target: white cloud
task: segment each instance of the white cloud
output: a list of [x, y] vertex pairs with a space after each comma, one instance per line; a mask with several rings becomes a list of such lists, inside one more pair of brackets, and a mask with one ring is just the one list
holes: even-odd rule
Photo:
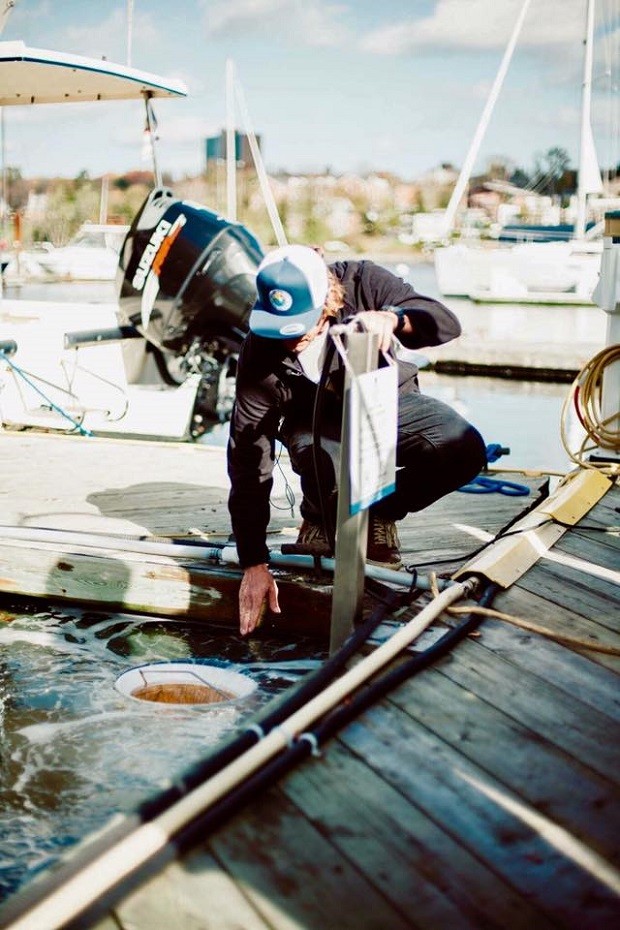
[[[74, 24], [65, 27], [62, 32], [63, 46], [86, 56], [104, 57], [123, 63], [127, 57], [128, 27], [126, 12], [124, 6], [113, 11], [93, 29], [92, 25], [82, 27]], [[136, 12], [133, 17], [132, 30], [132, 47], [131, 54], [132, 64], [136, 65], [137, 57], [142, 49], [152, 53], [154, 43], [158, 41], [158, 32], [148, 14]]]
[[[487, 50], [504, 47], [517, 20], [523, 0], [438, 0], [429, 17], [402, 21], [366, 34], [361, 41], [363, 50], [377, 54], [404, 54], [422, 48], [437, 50]], [[521, 47], [542, 47], [574, 44], [578, 49], [584, 26], [585, 4], [582, 0], [546, 0], [541, 4], [532, 3], [525, 21], [520, 39]]]
[[202, 0], [207, 37], [253, 32], [266, 33], [310, 46], [331, 46], [340, 44], [343, 39], [343, 26], [337, 22], [340, 14], [347, 9], [343, 5], [326, 3], [322, 0], [218, 0], [208, 3]]

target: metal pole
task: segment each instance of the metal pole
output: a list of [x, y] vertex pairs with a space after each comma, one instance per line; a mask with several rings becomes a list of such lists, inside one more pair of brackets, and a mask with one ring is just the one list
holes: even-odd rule
[[280, 218], [275, 200], [264, 164], [256, 136], [251, 124], [244, 93], [240, 83], [237, 79], [234, 84], [238, 102], [241, 112], [243, 127], [247, 137], [262, 193], [278, 246], [283, 246], [287, 244], [287, 238]]
[[156, 128], [154, 122], [151, 101], [152, 96], [151, 92], [147, 92], [145, 96], [146, 118], [152, 155], [154, 179], [156, 188], [162, 186], [162, 176], [158, 164], [156, 146]]
[[574, 230], [574, 238], [579, 239], [584, 237], [586, 231], [587, 217], [587, 195], [591, 190], [591, 177], [585, 176], [592, 173], [590, 165], [593, 160], [593, 146], [591, 122], [591, 101], [593, 57], [594, 22], [595, 5], [594, 0], [588, 0], [587, 7], [585, 48], [584, 55], [584, 65], [580, 138], [580, 150], [578, 176], [577, 213]]
[[355, 621], [361, 619], [363, 595], [368, 523], [368, 513], [365, 509], [350, 515], [350, 464], [351, 450], [349, 433], [350, 423], [350, 398], [352, 377], [372, 370], [377, 366], [378, 346], [378, 336], [370, 333], [352, 333], [347, 336], [347, 355], [353, 375], [346, 373], [343, 410], [337, 516], [335, 560], [330, 635], [330, 655], [338, 650], [352, 632]]
[[467, 155], [445, 213], [444, 220], [444, 228], [446, 235], [452, 231], [459, 205], [467, 187], [479, 149], [485, 134], [512, 58], [516, 44], [524, 22], [531, 0], [524, 0], [522, 7], [497, 73], [488, 99], [486, 103]]
[[226, 64], [226, 168], [227, 190], [227, 217], [233, 222], [237, 221], [236, 160], [236, 134], [234, 100], [234, 63], [232, 59], [227, 59]]
[[0, 7], [0, 35], [3, 31], [9, 17], [15, 5], [15, 0], [6, 0]]
[[109, 176], [105, 173], [102, 177], [100, 198], [99, 223], [103, 225], [107, 223], [108, 211], [109, 181]]
[[1, 134], [0, 175], [2, 206], [2, 237], [6, 239], [6, 221], [8, 213], [8, 204], [7, 199], [8, 195], [7, 182], [6, 157], [6, 139], [5, 108], [0, 106], [0, 132]]
[[[610, 348], [620, 344], [620, 211], [613, 211], [605, 215], [604, 249], [602, 259], [599, 283], [593, 295], [595, 302], [608, 314], [606, 338], [606, 346]], [[604, 423], [608, 421], [611, 430], [617, 430], [620, 425], [620, 360], [612, 361], [604, 371], [601, 395], [601, 417]], [[620, 461], [620, 451], [604, 449], [605, 455]]]
[[[0, 151], [0, 197], [2, 208], [2, 212], [0, 230], [0, 237], [4, 243], [4, 247], [8, 250], [9, 242], [8, 244], [9, 235], [7, 231], [7, 220], [9, 215], [6, 161], [6, 138], [5, 115], [5, 108], [0, 106], [0, 132], [1, 136]], [[2, 294], [3, 286], [3, 276], [0, 271], [0, 295]]]

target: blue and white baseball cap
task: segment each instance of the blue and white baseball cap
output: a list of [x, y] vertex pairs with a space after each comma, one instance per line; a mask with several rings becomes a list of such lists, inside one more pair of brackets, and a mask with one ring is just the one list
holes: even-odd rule
[[258, 268], [256, 283], [258, 296], [249, 319], [249, 327], [252, 332], [263, 337], [275, 339], [294, 339], [305, 335], [319, 321], [328, 292], [329, 284], [327, 267], [322, 257], [312, 248], [300, 245], [287, 245], [274, 250], [263, 259]]

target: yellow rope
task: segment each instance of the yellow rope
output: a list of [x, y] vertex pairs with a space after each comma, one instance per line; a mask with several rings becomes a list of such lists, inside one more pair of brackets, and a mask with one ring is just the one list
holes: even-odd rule
[[[620, 648], [596, 643], [556, 632], [527, 620], [489, 608], [474, 605], [474, 606], [451, 607], [446, 610], [451, 614], [476, 614], [498, 619], [525, 630], [555, 641], [561, 644], [613, 656], [620, 656]], [[439, 593], [435, 572], [429, 572], [429, 582], [433, 598], [437, 597]]]
[[[604, 418], [601, 406], [603, 377], [605, 369], [613, 364], [620, 364], [620, 344], [605, 347], [584, 365], [573, 382], [562, 407], [560, 426], [563, 446], [571, 460], [582, 467], [597, 469], [611, 476], [620, 475], [620, 463], [595, 463], [586, 458], [587, 454], [595, 450], [603, 451], [620, 452], [620, 411], [616, 411]], [[573, 406], [586, 436], [576, 451], [571, 449], [568, 437], [568, 425], [569, 413]]]
[[620, 656], [620, 647], [608, 646], [559, 633], [521, 618], [492, 609], [478, 606], [460, 607], [449, 608], [449, 612], [454, 614], [473, 613], [487, 616], [504, 621], [527, 631], [532, 632], [553, 640], [561, 644], [614, 656]]

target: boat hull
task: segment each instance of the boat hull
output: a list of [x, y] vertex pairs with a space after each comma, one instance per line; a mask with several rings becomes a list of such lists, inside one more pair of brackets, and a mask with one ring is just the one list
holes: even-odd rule
[[526, 303], [593, 304], [592, 294], [599, 277], [602, 250], [596, 244], [588, 251], [582, 251], [573, 243], [527, 243], [512, 247], [478, 248], [460, 244], [436, 250], [435, 264], [438, 286], [443, 296], [463, 296], [476, 301]]

